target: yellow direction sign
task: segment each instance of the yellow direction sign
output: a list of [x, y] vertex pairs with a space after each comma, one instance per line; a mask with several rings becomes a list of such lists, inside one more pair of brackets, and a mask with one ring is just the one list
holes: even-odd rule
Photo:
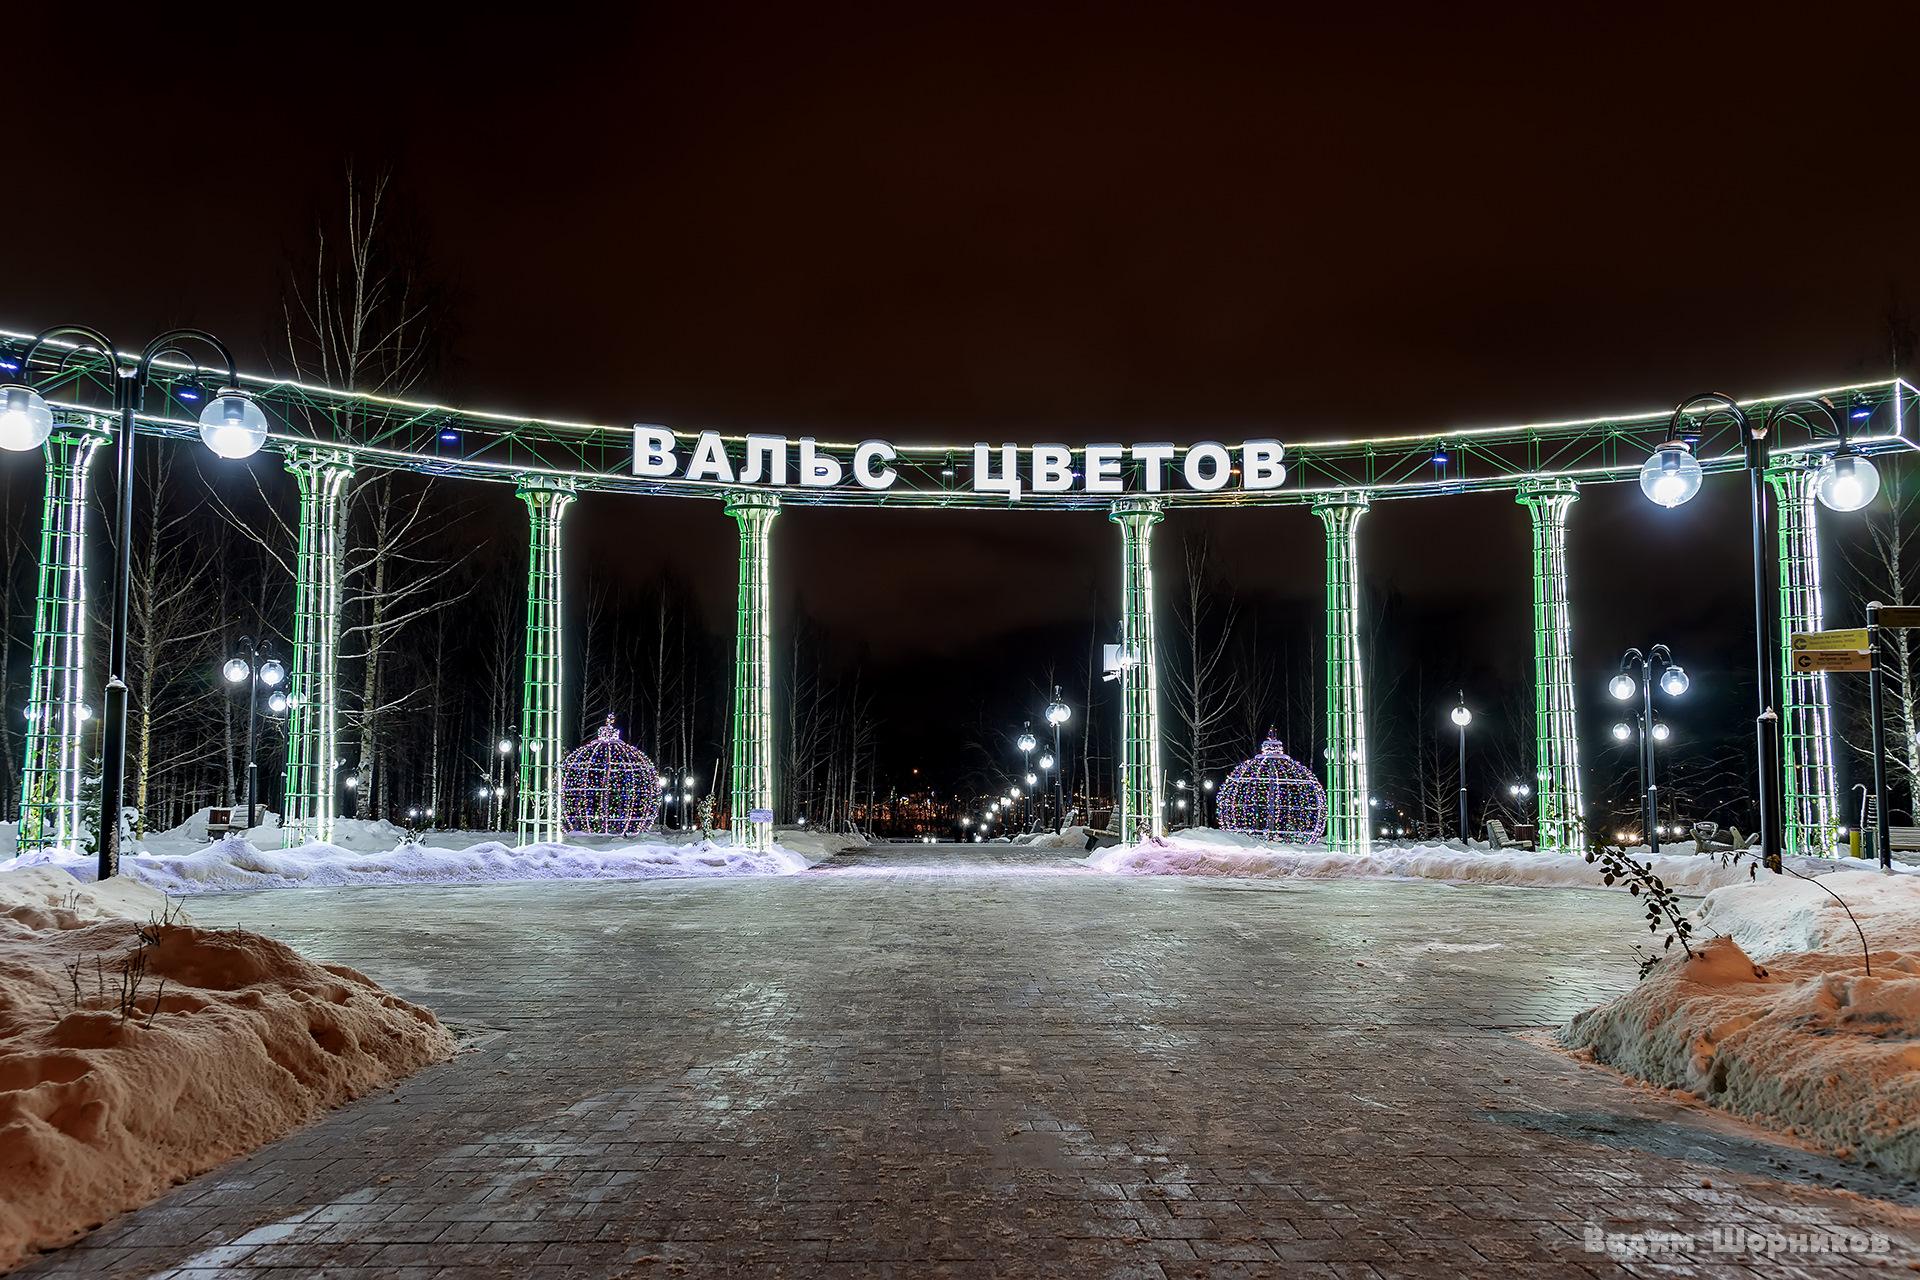
[[1902, 629], [1920, 627], [1920, 607], [1907, 606], [1903, 607], [1883, 606], [1876, 612], [1879, 626]]
[[1806, 673], [1824, 671], [1847, 672], [1864, 672], [1872, 670], [1871, 654], [1857, 650], [1796, 649], [1792, 654], [1792, 670], [1797, 673]]
[[1826, 631], [1810, 633], [1793, 633], [1790, 638], [1791, 651], [1816, 650], [1836, 651], [1843, 650], [1865, 650], [1869, 647], [1868, 630], [1864, 628]]

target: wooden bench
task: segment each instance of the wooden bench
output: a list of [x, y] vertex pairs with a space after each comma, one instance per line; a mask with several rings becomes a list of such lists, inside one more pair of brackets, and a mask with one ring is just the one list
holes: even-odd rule
[[243, 833], [249, 829], [244, 821], [244, 814], [233, 808], [216, 808], [209, 808], [206, 839], [210, 842], [217, 841], [229, 835]]
[[1534, 851], [1535, 841], [1516, 839], [1509, 836], [1503, 823], [1497, 819], [1490, 819], [1486, 824], [1488, 839], [1495, 849], [1517, 848], [1526, 851]]
[[1889, 826], [1889, 836], [1890, 852], [1920, 852], [1920, 827], [1912, 826]]

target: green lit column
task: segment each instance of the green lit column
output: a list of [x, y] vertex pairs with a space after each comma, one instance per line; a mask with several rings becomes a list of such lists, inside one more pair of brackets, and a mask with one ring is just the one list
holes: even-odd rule
[[[741, 489], [728, 494], [725, 508], [739, 526], [739, 564], [731, 744], [731, 798], [729, 819], [735, 845], [765, 852], [772, 847], [773, 757], [770, 553], [770, 527], [780, 507], [776, 493]], [[769, 815], [767, 820], [753, 821], [755, 811]]]
[[1767, 478], [1774, 488], [1778, 515], [1784, 767], [1783, 852], [1801, 854], [1831, 854], [1839, 806], [1832, 748], [1829, 692], [1825, 673], [1795, 674], [1790, 659], [1792, 633], [1823, 630], [1817, 511], [1810, 466], [1801, 460], [1782, 460], [1768, 469]]
[[1370, 505], [1365, 493], [1345, 493], [1316, 502], [1313, 509], [1325, 526], [1327, 555], [1326, 651], [1327, 655], [1327, 843], [1332, 849], [1363, 854], [1370, 852], [1371, 827], [1365, 723], [1366, 709], [1360, 652], [1359, 621], [1360, 574], [1357, 543], [1357, 526]]
[[1123, 844], [1164, 833], [1163, 786], [1158, 720], [1159, 707], [1150, 542], [1152, 527], [1163, 518], [1158, 499], [1125, 498], [1111, 504], [1110, 519], [1121, 526], [1123, 536], [1122, 645], [1126, 659], [1121, 671], [1123, 716], [1119, 781], [1120, 837]]
[[85, 759], [82, 752], [85, 631], [84, 533], [87, 510], [85, 490], [86, 474], [97, 448], [111, 439], [107, 432], [85, 425], [58, 425], [44, 445], [44, 485], [39, 567], [28, 697], [18, 849], [79, 845], [84, 839], [79, 787]]
[[287, 727], [288, 752], [283, 805], [283, 846], [290, 847], [312, 840], [330, 840], [336, 815], [335, 772], [338, 760], [338, 660], [342, 598], [341, 587], [346, 487], [355, 469], [351, 452], [298, 446], [287, 451], [285, 465], [296, 481], [299, 495], [299, 527], [296, 553], [293, 657]]
[[1534, 651], [1536, 751], [1535, 788], [1539, 849], [1573, 852], [1585, 850], [1584, 803], [1579, 767], [1574, 682], [1571, 659], [1566, 527], [1571, 506], [1578, 498], [1577, 486], [1569, 480], [1540, 480], [1523, 483], [1516, 499], [1530, 511], [1533, 539]]
[[557, 841], [560, 837], [559, 763], [561, 756], [562, 641], [561, 593], [562, 589], [561, 521], [565, 508], [574, 500], [573, 482], [562, 478], [525, 475], [518, 478], [517, 491], [529, 508], [530, 525], [524, 683], [518, 770], [518, 833], [521, 844]]

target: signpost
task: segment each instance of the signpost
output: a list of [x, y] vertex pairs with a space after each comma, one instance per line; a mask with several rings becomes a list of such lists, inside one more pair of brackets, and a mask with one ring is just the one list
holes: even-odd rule
[[1792, 670], [1797, 674], [1828, 671], [1841, 672], [1864, 672], [1873, 670], [1872, 653], [1865, 649], [1796, 649], [1791, 654]]
[[1879, 664], [1879, 629], [1884, 626], [1920, 627], [1920, 608], [1884, 608], [1875, 601], [1866, 607], [1868, 626], [1861, 628], [1792, 634], [1789, 643], [1791, 669], [1796, 675], [1817, 672], [1861, 672], [1869, 675], [1871, 742], [1876, 810], [1876, 849], [1883, 869], [1891, 866], [1888, 809], [1885, 778], [1883, 705]]
[[[1870, 739], [1874, 788], [1877, 799], [1875, 830], [1876, 850], [1882, 870], [1891, 870], [1889, 802], [1886, 777], [1882, 680], [1879, 669], [1869, 672], [1870, 712]], [[1866, 605], [1869, 652], [1876, 656], [1880, 653], [1879, 632], [1882, 625], [1903, 626], [1920, 625], [1920, 609], [1908, 608], [1885, 609], [1877, 600]]]
[[1793, 633], [1790, 638], [1790, 648], [1795, 654], [1804, 650], [1817, 651], [1866, 650], [1870, 647], [1869, 629], [1863, 628], [1805, 633]]

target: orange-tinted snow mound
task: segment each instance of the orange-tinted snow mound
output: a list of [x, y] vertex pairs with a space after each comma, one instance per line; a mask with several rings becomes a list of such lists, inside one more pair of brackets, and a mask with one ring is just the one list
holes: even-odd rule
[[1691, 1091], [1710, 1104], [1747, 1117], [1844, 1157], [1854, 1155], [1911, 1178], [1920, 1172], [1920, 954], [1875, 951], [1869, 977], [1858, 953], [1779, 954], [1758, 967], [1729, 936], [1697, 944], [1691, 961], [1671, 956], [1632, 991], [1575, 1017], [1560, 1033], [1563, 1044], [1592, 1050], [1595, 1059], [1655, 1085]]
[[[271, 938], [238, 931], [209, 931], [187, 923], [155, 924], [165, 900], [144, 886], [83, 885], [62, 873], [40, 868], [0, 873], [0, 1269], [13, 1265], [30, 1250], [57, 1247], [115, 1214], [145, 1203], [165, 1188], [253, 1149], [338, 1104], [451, 1053], [453, 1038], [429, 1011], [396, 998], [351, 968], [317, 964]], [[122, 967], [136, 953], [144, 960], [144, 977], [125, 1017]]]

